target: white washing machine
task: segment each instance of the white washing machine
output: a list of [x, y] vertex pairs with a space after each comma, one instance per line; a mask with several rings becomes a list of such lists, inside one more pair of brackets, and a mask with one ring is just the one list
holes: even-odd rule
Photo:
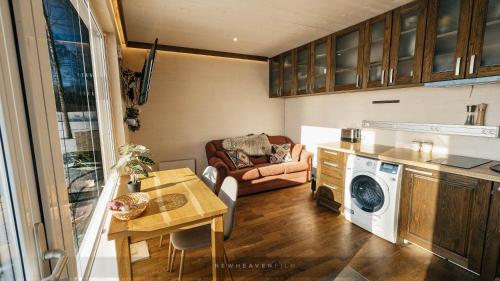
[[344, 204], [345, 210], [344, 214], [346, 219], [372, 233], [393, 243], [397, 241], [397, 232], [402, 173], [402, 166], [397, 164], [357, 156], [353, 155], [349, 155], [346, 167], [346, 179]]

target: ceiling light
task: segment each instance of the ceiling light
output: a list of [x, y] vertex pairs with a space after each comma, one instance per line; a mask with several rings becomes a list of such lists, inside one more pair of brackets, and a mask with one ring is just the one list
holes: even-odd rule
[[237, 42], [238, 40], [238, 38], [234, 37], [233, 40], [233, 42]]

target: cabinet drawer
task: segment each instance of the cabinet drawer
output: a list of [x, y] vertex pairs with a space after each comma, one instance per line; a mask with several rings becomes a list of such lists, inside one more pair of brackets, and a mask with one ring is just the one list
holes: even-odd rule
[[333, 177], [342, 178], [343, 176], [343, 169], [342, 164], [339, 163], [335, 161], [321, 159], [319, 160], [320, 170], [322, 174], [325, 174]]
[[343, 153], [341, 152], [325, 149], [320, 148], [319, 151], [319, 158], [325, 160], [337, 161], [341, 163], [342, 163]]
[[319, 179], [319, 183], [320, 185], [324, 185], [330, 188], [330, 189], [339, 190], [343, 190], [344, 188], [344, 182], [343, 177], [333, 177], [325, 174], [321, 174]]

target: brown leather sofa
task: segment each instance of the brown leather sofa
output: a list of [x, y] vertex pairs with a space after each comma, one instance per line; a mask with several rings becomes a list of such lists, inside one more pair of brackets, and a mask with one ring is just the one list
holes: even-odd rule
[[304, 146], [300, 144], [294, 144], [292, 140], [285, 136], [267, 136], [271, 144], [281, 144], [290, 143], [292, 146], [292, 162], [276, 164], [269, 164], [269, 156], [250, 157], [254, 166], [252, 167], [237, 169], [226, 154], [222, 146], [223, 140], [212, 140], [206, 144], [206, 152], [209, 165], [214, 166], [217, 170], [217, 176], [215, 190], [217, 194], [223, 181], [226, 176], [233, 176], [239, 183], [239, 190], [238, 195], [241, 196], [305, 183], [311, 180], [312, 162], [313, 154], [305, 150]]

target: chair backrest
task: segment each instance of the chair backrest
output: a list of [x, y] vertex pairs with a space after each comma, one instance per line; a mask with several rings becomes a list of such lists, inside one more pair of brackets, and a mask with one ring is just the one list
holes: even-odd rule
[[212, 166], [207, 166], [202, 175], [201, 179], [206, 185], [210, 187], [212, 191], [214, 191], [216, 183], [217, 176], [217, 172], [216, 168]]
[[238, 182], [234, 177], [228, 176], [224, 180], [221, 186], [218, 196], [226, 205], [228, 208], [228, 212], [223, 216], [224, 228], [224, 239], [227, 240], [231, 237], [231, 235], [234, 225], [236, 209], [237, 198], [238, 190]]

